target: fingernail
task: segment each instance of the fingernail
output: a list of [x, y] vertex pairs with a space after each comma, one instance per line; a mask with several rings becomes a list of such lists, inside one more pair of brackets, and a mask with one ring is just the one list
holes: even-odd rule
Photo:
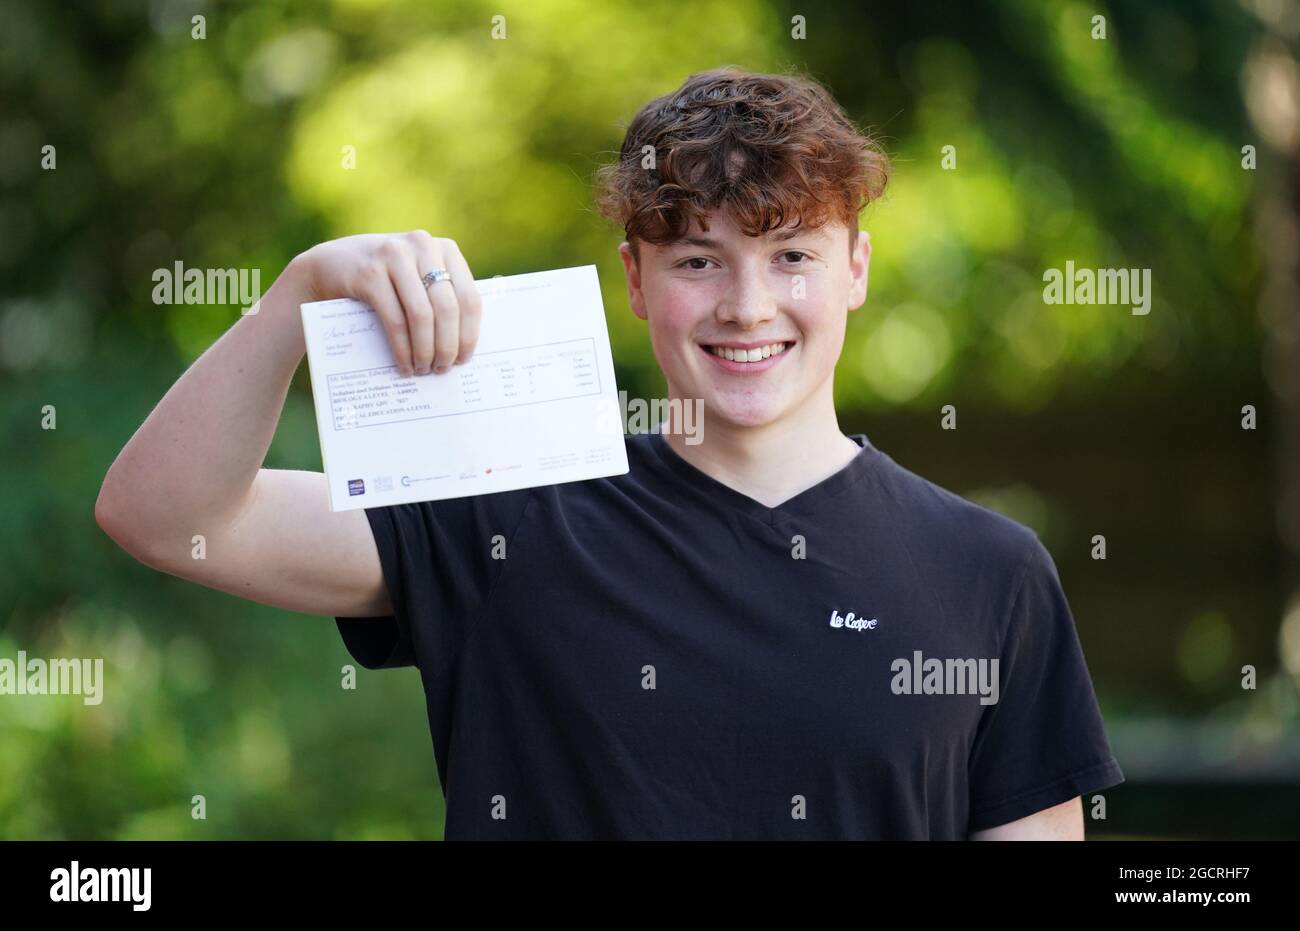
[[436, 373], [444, 373], [448, 370], [448, 366], [440, 365], [435, 368]]

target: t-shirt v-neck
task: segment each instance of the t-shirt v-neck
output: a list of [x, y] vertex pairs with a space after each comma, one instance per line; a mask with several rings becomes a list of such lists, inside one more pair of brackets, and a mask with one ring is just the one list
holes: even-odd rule
[[785, 518], [811, 516], [869, 474], [882, 455], [863, 433], [847, 435], [863, 449], [839, 470], [789, 498], [775, 507], [771, 507], [718, 480], [690, 463], [674, 450], [662, 432], [649, 435], [649, 444], [659, 461], [685, 484], [727, 507], [769, 525], [775, 525]]

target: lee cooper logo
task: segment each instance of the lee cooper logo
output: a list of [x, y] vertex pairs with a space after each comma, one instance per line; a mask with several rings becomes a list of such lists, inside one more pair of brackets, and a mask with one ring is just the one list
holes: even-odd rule
[[838, 611], [833, 609], [828, 626], [835, 628], [843, 628], [861, 631], [876, 629], [879, 620], [875, 618], [857, 618], [853, 612], [849, 612], [847, 616], [843, 617], [839, 615]]

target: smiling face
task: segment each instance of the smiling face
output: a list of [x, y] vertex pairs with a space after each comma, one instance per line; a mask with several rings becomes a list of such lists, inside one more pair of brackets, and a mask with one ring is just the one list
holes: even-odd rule
[[832, 409], [833, 372], [844, 342], [847, 312], [861, 306], [866, 296], [870, 246], [868, 235], [860, 232], [850, 253], [848, 227], [836, 221], [814, 229], [782, 228], [758, 237], [745, 236], [726, 215], [715, 211], [707, 215], [708, 232], [695, 223], [681, 241], [662, 246], [641, 241], [639, 266], [627, 241], [620, 246], [633, 312], [648, 323], [653, 351], [668, 383], [670, 397], [703, 400], [705, 418], [714, 427], [756, 428], [789, 418], [812, 417]]

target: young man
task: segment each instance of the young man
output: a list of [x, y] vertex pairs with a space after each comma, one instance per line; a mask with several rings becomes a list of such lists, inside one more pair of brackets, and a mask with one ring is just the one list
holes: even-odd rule
[[[866, 439], [839, 432], [831, 387], [849, 312], [865, 302], [870, 244], [856, 216], [884, 187], [887, 163], [822, 87], [806, 79], [725, 69], [692, 76], [677, 92], [648, 103], [629, 127], [619, 162], [600, 172], [598, 202], [628, 233], [620, 248], [633, 312], [645, 321], [672, 399], [703, 401], [703, 443], [687, 443], [676, 428], [627, 438], [630, 472], [625, 476], [450, 500], [331, 514], [322, 474], [260, 469], [303, 346], [300, 302], [357, 296], [380, 313], [401, 369], [433, 378], [471, 354], [481, 311], [468, 266], [453, 242], [423, 233], [353, 237], [319, 245], [294, 259], [252, 315], [240, 319], [171, 389], [111, 467], [95, 511], [102, 528], [143, 562], [199, 583], [291, 610], [334, 615], [349, 652], [366, 668], [419, 667], [447, 813], [446, 838], [1082, 838], [1081, 795], [1120, 783], [1072, 619], [1052, 559], [1030, 530], [911, 474]], [[189, 559], [193, 534], [206, 534], [207, 560]]]

